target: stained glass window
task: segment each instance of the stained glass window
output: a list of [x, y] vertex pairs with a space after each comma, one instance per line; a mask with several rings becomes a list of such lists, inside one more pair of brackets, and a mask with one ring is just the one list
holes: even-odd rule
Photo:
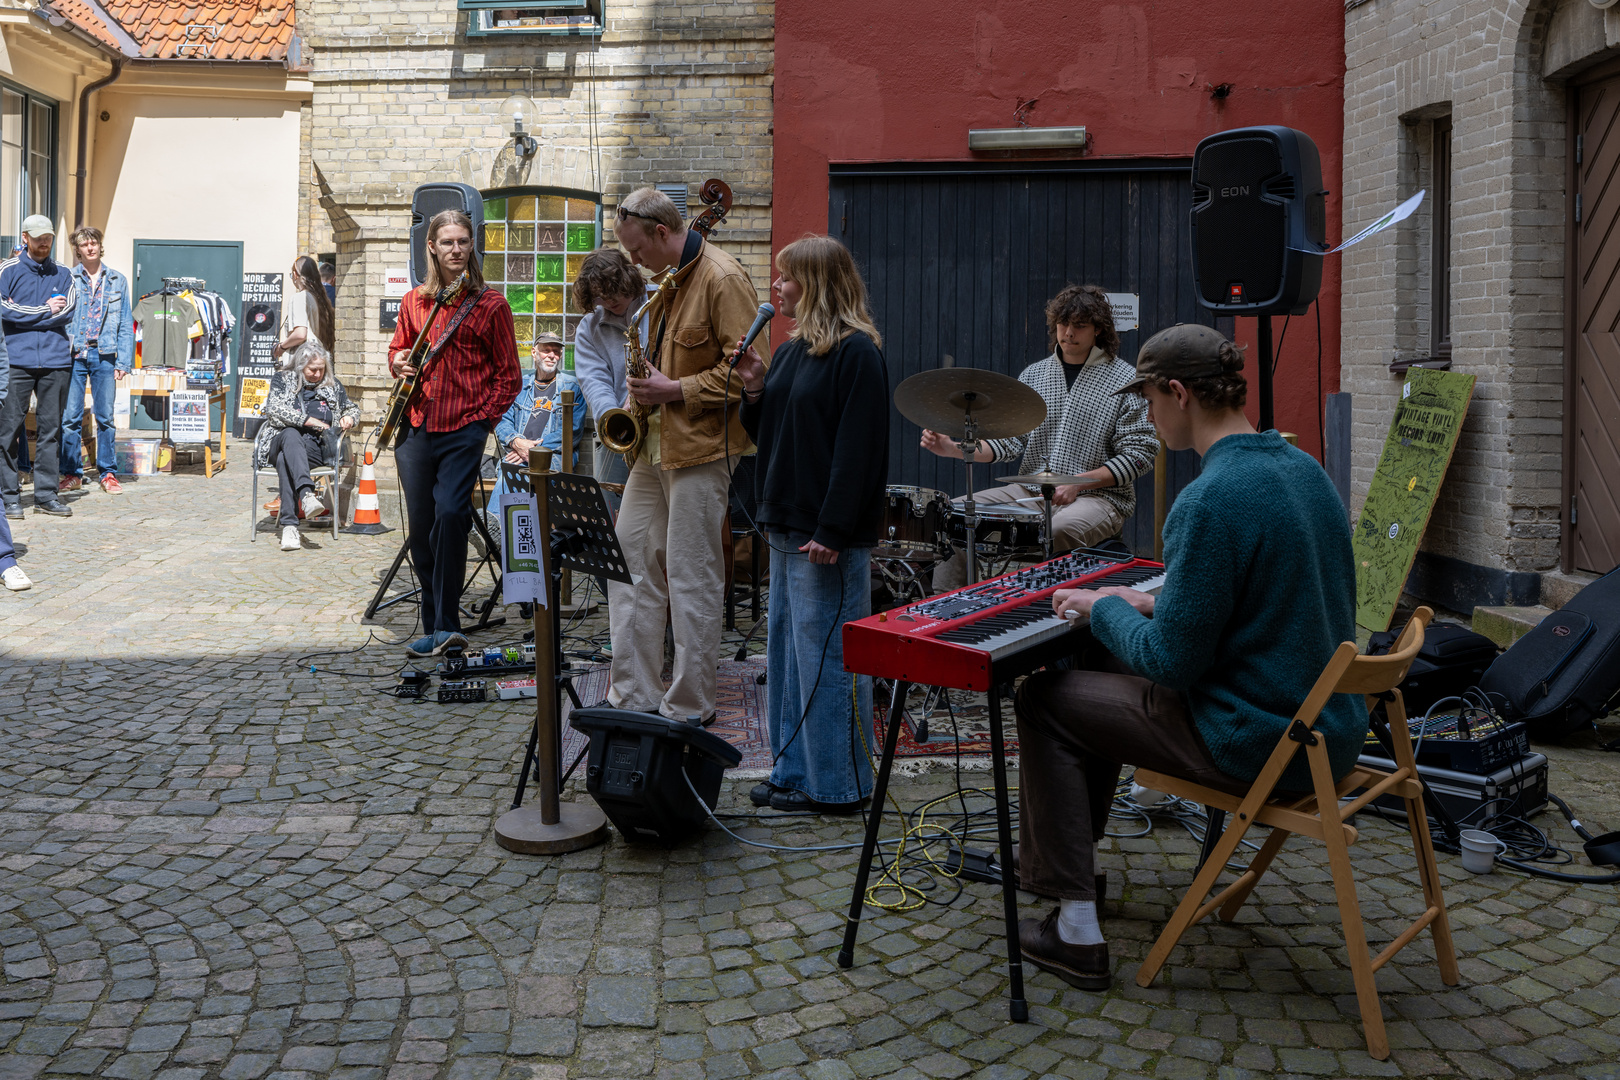
[[518, 348], [527, 368], [530, 348], [537, 334], [551, 332], [564, 337], [564, 370], [574, 370], [573, 342], [580, 315], [569, 307], [569, 287], [578, 273], [585, 254], [601, 245], [601, 200], [598, 194], [556, 188], [506, 188], [485, 192], [485, 252], [483, 270], [489, 286], [502, 289], [513, 312]]

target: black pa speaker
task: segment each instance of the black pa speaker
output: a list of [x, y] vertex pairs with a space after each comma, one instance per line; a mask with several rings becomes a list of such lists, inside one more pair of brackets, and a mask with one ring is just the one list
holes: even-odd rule
[[1309, 135], [1280, 125], [1232, 129], [1201, 140], [1193, 160], [1192, 264], [1201, 306], [1228, 315], [1302, 314], [1316, 297], [1320, 286], [1325, 238], [1325, 201], [1319, 153]]
[[700, 829], [709, 816], [704, 807], [714, 807], [725, 770], [741, 762], [741, 752], [721, 738], [695, 726], [651, 714], [603, 707], [572, 711], [569, 724], [589, 737], [585, 788], [626, 840], [671, 846]]
[[445, 210], [461, 210], [471, 218], [473, 225], [474, 255], [481, 267], [485, 251], [483, 200], [479, 190], [465, 183], [435, 182], [419, 185], [413, 193], [411, 218], [409, 271], [413, 287], [420, 286], [426, 278], [428, 263], [426, 240], [429, 224], [435, 215]]

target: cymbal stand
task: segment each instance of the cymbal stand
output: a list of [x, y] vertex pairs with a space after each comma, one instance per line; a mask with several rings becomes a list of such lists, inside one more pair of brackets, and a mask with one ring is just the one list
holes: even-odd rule
[[1050, 561], [1053, 556], [1053, 535], [1052, 526], [1053, 502], [1055, 495], [1055, 485], [1047, 484], [1041, 484], [1040, 491], [1044, 502], [1045, 528], [1043, 539], [1044, 555], [1045, 560]]
[[966, 493], [963, 504], [966, 539], [966, 584], [971, 585], [978, 583], [977, 536], [978, 517], [974, 495], [974, 459], [981, 443], [976, 434], [977, 426], [971, 412], [973, 400], [978, 396], [972, 392], [963, 394], [967, 405], [967, 413], [964, 423], [964, 436], [960, 443], [966, 467]]

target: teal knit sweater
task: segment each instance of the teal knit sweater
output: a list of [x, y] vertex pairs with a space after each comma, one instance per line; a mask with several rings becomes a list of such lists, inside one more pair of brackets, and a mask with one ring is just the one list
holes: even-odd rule
[[[1354, 638], [1355, 582], [1350, 529], [1344, 508], [1321, 466], [1273, 432], [1222, 437], [1204, 456], [1201, 475], [1177, 497], [1163, 528], [1166, 581], [1149, 619], [1118, 597], [1104, 597], [1092, 607], [1091, 626], [1096, 638], [1141, 676], [1187, 695], [1198, 730], [1221, 771], [1245, 781], [1255, 778], [1337, 646]], [[1339, 693], [1330, 698], [1315, 727], [1325, 735], [1335, 778], [1346, 774], [1359, 756], [1369, 723], [1363, 698]], [[1304, 752], [1293, 759], [1279, 786], [1292, 790], [1311, 789]]]

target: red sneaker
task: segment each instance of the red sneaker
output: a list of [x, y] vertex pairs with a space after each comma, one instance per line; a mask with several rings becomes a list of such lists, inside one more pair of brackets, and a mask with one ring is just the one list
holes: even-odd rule
[[108, 494], [120, 494], [124, 492], [121, 484], [113, 474], [110, 473], [103, 476], [100, 481], [100, 486], [103, 491]]
[[83, 487], [83, 480], [81, 476], [69, 476], [60, 478], [58, 488], [59, 492], [64, 492], [78, 490]]

